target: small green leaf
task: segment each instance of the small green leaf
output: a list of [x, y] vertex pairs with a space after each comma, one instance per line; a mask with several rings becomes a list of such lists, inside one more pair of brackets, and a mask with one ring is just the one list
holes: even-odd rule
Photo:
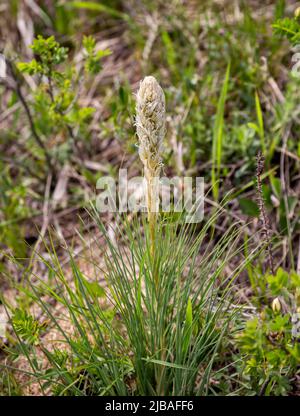
[[265, 145], [264, 128], [263, 117], [260, 102], [259, 97], [257, 92], [255, 92], [255, 100], [256, 112], [258, 128], [258, 133], [260, 138], [261, 144], [261, 148], [263, 152], [263, 154], [265, 154], [266, 144]]
[[253, 201], [249, 199], [244, 198], [240, 198], [239, 201], [240, 207], [243, 214], [253, 217], [259, 217], [260, 211], [259, 213], [259, 208], [256, 202]]
[[70, 1], [72, 2], [68, 2], [68, 6], [72, 6], [72, 7], [80, 9], [84, 9], [97, 12], [103, 12], [115, 17], [124, 19], [125, 20], [129, 20], [129, 16], [110, 7], [105, 5], [90, 1]]
[[188, 350], [190, 343], [192, 335], [193, 316], [191, 299], [189, 297], [186, 310], [186, 314], [184, 327], [183, 332], [183, 338], [182, 349], [184, 355]]
[[253, 130], [258, 134], [259, 134], [259, 129], [258, 125], [252, 122], [248, 122], [250, 123], [247, 123], [247, 126]]
[[186, 312], [186, 324], [189, 328], [192, 324], [193, 319], [192, 314], [192, 305], [190, 297], [188, 300]]
[[270, 176], [270, 180], [272, 187], [272, 189], [276, 197], [279, 199], [281, 198], [281, 183], [280, 179], [275, 177], [272, 175]]
[[98, 282], [95, 281], [91, 282], [87, 281], [89, 280], [84, 279], [83, 282], [85, 286], [89, 292], [92, 296], [97, 298], [101, 298], [105, 297], [105, 290], [100, 286]]

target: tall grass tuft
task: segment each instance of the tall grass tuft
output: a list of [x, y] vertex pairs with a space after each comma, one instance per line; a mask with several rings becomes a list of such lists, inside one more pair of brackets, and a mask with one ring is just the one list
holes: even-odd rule
[[162, 165], [162, 161], [161, 154], [162, 144], [165, 132], [165, 98], [164, 93], [155, 78], [147, 75], [141, 83], [137, 94], [136, 107], [136, 127], [139, 140], [139, 152], [140, 158], [144, 166], [144, 172], [147, 183], [147, 204], [148, 218], [150, 226], [151, 250], [151, 255], [155, 258], [155, 232], [158, 204], [158, 180]]
[[[222, 371], [221, 348], [224, 339], [233, 328], [238, 309], [232, 306], [232, 283], [253, 258], [258, 249], [254, 251], [231, 271], [227, 270], [228, 264], [241, 255], [244, 249], [238, 245], [241, 231], [237, 225], [230, 227], [216, 243], [208, 240], [209, 229], [215, 225], [216, 217], [209, 218], [199, 230], [194, 226], [159, 219], [157, 225], [160, 237], [156, 242], [157, 263], [156, 268], [159, 278], [156, 285], [153, 280], [149, 230], [149, 223], [143, 218], [136, 217], [132, 222], [120, 217], [117, 230], [118, 244], [112, 241], [106, 226], [102, 222], [95, 208], [90, 214], [101, 231], [105, 241], [95, 238], [95, 244], [105, 260], [105, 267], [95, 263], [95, 273], [92, 281], [86, 278], [70, 252], [70, 263], [72, 271], [72, 280], [68, 279], [52, 246], [48, 247], [50, 260], [43, 260], [52, 279], [48, 281], [35, 275], [35, 284], [31, 280], [25, 294], [41, 310], [40, 317], [49, 324], [46, 330], [56, 334], [51, 344], [44, 341], [44, 326], [36, 324], [34, 338], [26, 335], [28, 324], [32, 326], [37, 319], [28, 312], [23, 317], [7, 305], [16, 337], [15, 356], [24, 355], [32, 370], [26, 374], [39, 383], [42, 394], [69, 395], [207, 395], [213, 392], [211, 384], [212, 374]], [[52, 306], [55, 301], [60, 314], [56, 313]], [[41, 364], [46, 358], [47, 368]]]
[[[208, 236], [222, 210], [216, 211], [201, 224], [185, 224], [184, 213], [179, 216], [151, 216], [152, 207], [148, 205], [148, 220], [143, 215], [136, 214], [131, 218], [119, 215], [114, 224], [115, 240], [111, 239], [110, 224], [103, 223], [94, 205], [89, 213], [101, 233], [102, 239], [95, 235], [94, 250], [106, 264], [94, 263], [94, 275], [91, 280], [84, 276], [69, 249], [72, 280], [68, 279], [52, 245], [48, 246], [49, 259], [41, 259], [47, 268], [51, 279], [35, 277], [29, 281], [26, 295], [40, 310], [39, 316], [48, 322], [46, 330], [57, 334], [52, 344], [46, 343], [43, 333], [45, 329], [29, 311], [23, 314], [6, 304], [15, 334], [15, 354], [25, 356], [31, 368], [27, 375], [36, 379], [43, 394], [74, 395], [203, 395], [215, 393], [211, 383], [211, 374], [222, 371], [221, 348], [225, 336], [233, 327], [238, 309], [231, 304], [232, 284], [257, 253], [258, 247], [251, 251], [249, 243], [247, 257], [239, 263], [236, 259], [241, 258], [244, 250], [238, 243], [243, 232], [238, 224], [233, 224], [215, 241]], [[139, 153], [144, 166], [146, 178], [151, 191], [152, 179], [159, 176], [161, 165], [161, 147], [164, 130], [165, 105], [163, 92], [153, 77], [147, 77], [141, 84], [137, 97], [137, 130], [140, 142]], [[34, 336], [28, 336], [28, 328], [34, 328]], [[59, 314], [53, 310], [53, 303], [57, 303]], [[152, 201], [153, 195], [150, 191], [148, 203]], [[229, 261], [236, 266], [228, 268]], [[46, 359], [46, 368], [41, 362]], [[152, 256], [155, 249], [155, 262]], [[152, 227], [156, 230], [154, 238]]]

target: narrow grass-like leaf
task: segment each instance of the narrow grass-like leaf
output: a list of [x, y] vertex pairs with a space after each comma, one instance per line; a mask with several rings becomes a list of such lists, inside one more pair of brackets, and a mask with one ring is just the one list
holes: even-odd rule
[[226, 73], [217, 107], [217, 112], [214, 124], [213, 134], [212, 149], [212, 187], [214, 199], [217, 201], [219, 197], [219, 184], [221, 164], [223, 147], [223, 142], [224, 136], [223, 132], [224, 120], [224, 115], [225, 105], [227, 94], [229, 81], [230, 69], [230, 62], [227, 67]]

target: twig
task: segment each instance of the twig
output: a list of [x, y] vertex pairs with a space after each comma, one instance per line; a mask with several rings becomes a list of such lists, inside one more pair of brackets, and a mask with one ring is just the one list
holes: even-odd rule
[[45, 155], [46, 161], [47, 164], [51, 174], [55, 173], [55, 169], [53, 165], [49, 154], [45, 145], [40, 137], [37, 132], [35, 126], [29, 107], [22, 92], [20, 83], [14, 71], [12, 63], [8, 60], [7, 59], [7, 64], [10, 69], [11, 74], [13, 79], [15, 82], [15, 91], [17, 94], [22, 104], [28, 119], [33, 136], [38, 145], [43, 149]]

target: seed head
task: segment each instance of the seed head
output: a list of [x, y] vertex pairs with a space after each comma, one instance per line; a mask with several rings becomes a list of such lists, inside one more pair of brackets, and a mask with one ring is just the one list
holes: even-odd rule
[[162, 149], [162, 144], [165, 132], [165, 98], [163, 90], [153, 76], [147, 76], [140, 84], [136, 99], [136, 127], [139, 140], [139, 155], [145, 169], [145, 176], [155, 177], [159, 176], [162, 165], [161, 153]]

